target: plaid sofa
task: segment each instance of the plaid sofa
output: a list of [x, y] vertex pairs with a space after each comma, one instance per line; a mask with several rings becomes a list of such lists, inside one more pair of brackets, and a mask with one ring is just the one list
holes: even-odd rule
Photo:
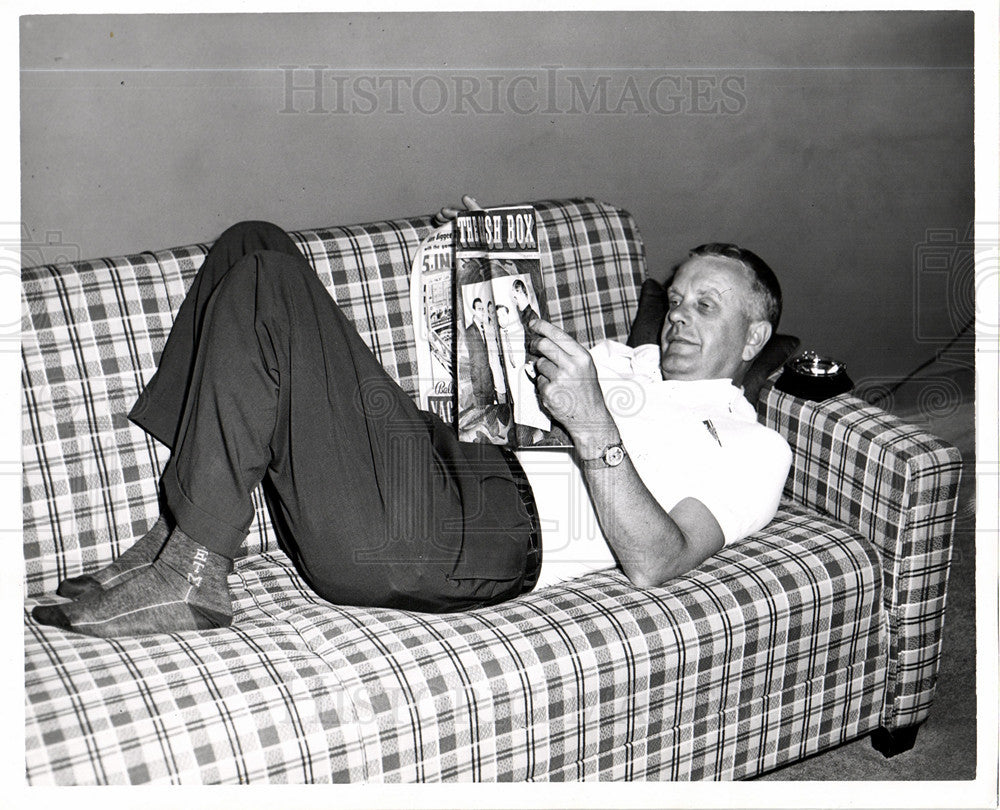
[[[618, 573], [594, 574], [490, 608], [447, 616], [330, 605], [312, 594], [276, 543], [258, 491], [256, 520], [230, 580], [236, 613], [232, 628], [112, 641], [78, 636], [32, 622], [30, 608], [49, 599], [59, 579], [101, 567], [123, 550], [157, 515], [156, 484], [168, 452], [125, 419], [127, 411], [153, 370], [176, 310], [208, 246], [195, 246], [23, 270], [23, 524], [25, 607], [26, 772], [30, 784], [642, 779], [743, 779], [881, 728], [899, 734], [926, 718], [934, 694], [960, 464], [956, 450], [847, 394], [817, 405], [765, 388], [759, 402], [760, 419], [785, 434], [796, 454], [782, 505], [772, 525], [662, 588], [638, 589]], [[639, 232], [627, 212], [587, 199], [535, 202], [542, 230], [543, 267], [553, 319], [588, 344], [605, 337], [625, 340], [646, 268]], [[417, 219], [295, 232], [293, 237], [379, 358], [409, 392], [417, 391], [407, 282], [410, 259], [431, 221]]]

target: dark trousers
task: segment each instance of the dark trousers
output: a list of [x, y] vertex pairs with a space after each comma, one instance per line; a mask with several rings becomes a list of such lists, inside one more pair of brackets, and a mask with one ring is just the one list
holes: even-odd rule
[[274, 225], [250, 222], [229, 228], [214, 244], [180, 308], [155, 373], [128, 416], [173, 450], [160, 482], [167, 507], [185, 533], [217, 553], [233, 558], [254, 518], [250, 492], [262, 481], [275, 532], [311, 587], [322, 597], [338, 604], [377, 605], [440, 612], [499, 602], [529, 590], [537, 578], [541, 549], [530, 490], [512, 453], [494, 446], [458, 442], [454, 430], [429, 413], [423, 412], [383, 369], [286, 234]]

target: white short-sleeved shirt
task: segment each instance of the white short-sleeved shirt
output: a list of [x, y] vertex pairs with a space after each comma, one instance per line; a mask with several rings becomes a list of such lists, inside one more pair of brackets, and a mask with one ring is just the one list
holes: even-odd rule
[[[718, 521], [728, 545], [766, 526], [775, 514], [791, 461], [791, 449], [778, 433], [758, 423], [754, 409], [731, 380], [663, 381], [659, 368], [659, 346], [647, 345], [633, 349], [614, 341], [604, 341], [591, 348], [605, 400], [640, 478], [660, 505], [668, 511], [687, 496], [701, 501]], [[616, 565], [602, 534], [581, 473], [569, 450], [523, 450], [516, 453], [531, 485], [540, 517], [543, 553], [542, 571], [536, 588]]]

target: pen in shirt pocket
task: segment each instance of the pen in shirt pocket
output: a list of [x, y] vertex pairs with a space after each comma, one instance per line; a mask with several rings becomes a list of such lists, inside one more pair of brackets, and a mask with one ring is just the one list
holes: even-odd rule
[[720, 438], [716, 429], [711, 420], [703, 420], [703, 423], [712, 437], [719, 445], [721, 447], [723, 446]]

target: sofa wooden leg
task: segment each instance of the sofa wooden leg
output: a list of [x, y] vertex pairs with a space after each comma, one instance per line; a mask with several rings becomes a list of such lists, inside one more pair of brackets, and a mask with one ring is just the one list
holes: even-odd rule
[[913, 748], [920, 725], [915, 725], [891, 730], [881, 727], [871, 734], [872, 747], [886, 758], [890, 758]]

